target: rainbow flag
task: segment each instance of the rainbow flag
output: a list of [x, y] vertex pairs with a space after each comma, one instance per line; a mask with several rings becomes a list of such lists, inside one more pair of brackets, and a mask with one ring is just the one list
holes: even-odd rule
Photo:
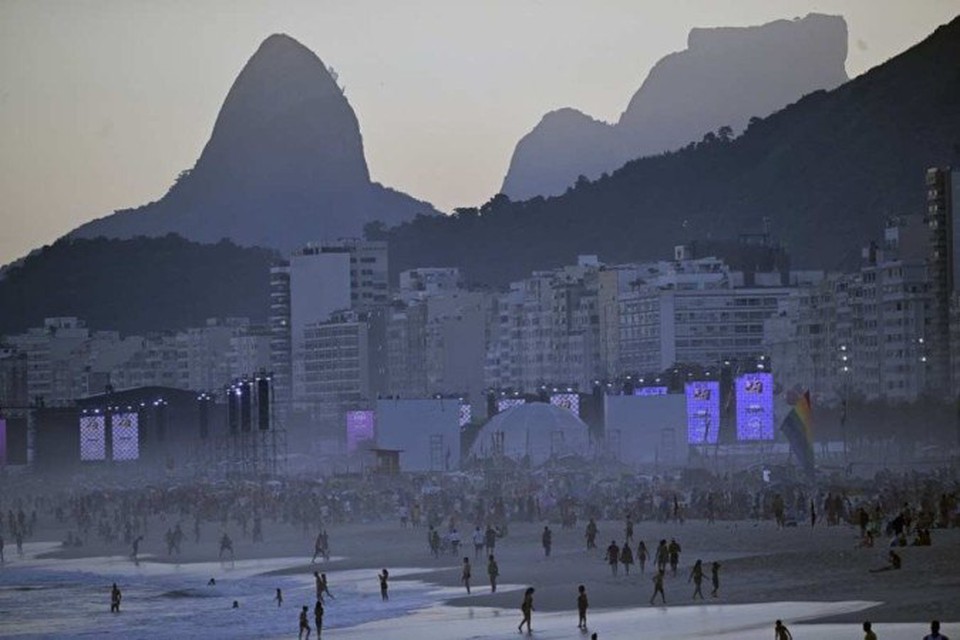
[[806, 391], [797, 401], [794, 406], [781, 425], [781, 430], [785, 435], [790, 444], [792, 451], [800, 464], [811, 478], [814, 474], [814, 462], [812, 410], [809, 391]]

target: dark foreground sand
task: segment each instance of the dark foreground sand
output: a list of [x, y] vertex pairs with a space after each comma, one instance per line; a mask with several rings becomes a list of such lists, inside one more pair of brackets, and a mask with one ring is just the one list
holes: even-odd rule
[[[706, 523], [692, 520], [682, 525], [639, 522], [634, 536], [644, 539], [652, 552], [658, 539], [676, 537], [683, 548], [677, 577], [668, 576], [665, 585], [668, 605], [692, 603], [693, 585], [687, 582], [691, 565], [699, 558], [706, 564], [718, 559], [722, 565], [719, 604], [791, 601], [875, 601], [883, 603], [866, 613], [830, 618], [830, 622], [858, 622], [865, 617], [878, 622], [923, 622], [931, 619], [960, 620], [960, 530], [933, 530], [933, 546], [897, 549], [903, 559], [903, 570], [870, 574], [869, 569], [884, 566], [887, 548], [881, 541], [874, 549], [856, 549], [857, 533], [852, 527], [791, 528], [777, 531], [771, 522]], [[535, 586], [538, 611], [574, 610], [577, 584], [586, 584], [592, 608], [647, 606], [652, 590], [649, 561], [644, 577], [635, 564], [630, 576], [613, 577], [601, 554], [612, 538], [622, 541], [623, 523], [600, 522], [599, 551], [585, 551], [582, 522], [571, 531], [552, 524], [554, 544], [551, 558], [545, 558], [539, 541], [543, 524], [511, 524], [509, 536], [498, 541], [496, 554], [500, 569], [500, 584]], [[304, 563], [281, 571], [287, 574], [369, 568], [374, 585], [378, 569], [385, 567], [423, 567], [427, 572], [406, 576], [446, 586], [459, 586], [461, 558], [448, 555], [435, 560], [428, 552], [425, 529], [402, 529], [394, 522], [329, 527], [333, 561], [310, 566], [314, 536], [282, 525], [265, 525], [265, 543], [254, 545], [231, 528], [238, 559], [304, 556]], [[169, 558], [162, 546], [162, 533], [171, 523], [155, 520], [140, 551], [156, 561], [198, 562], [216, 560], [219, 526], [205, 525], [200, 545], [193, 543], [191, 525], [183, 526], [187, 536], [180, 558]], [[90, 544], [82, 548], [56, 551], [49, 558], [129, 554], [129, 547]], [[470, 598], [469, 606], [519, 607], [520, 595], [514, 590]], [[462, 534], [467, 543], [460, 555], [469, 555], [473, 564], [474, 591], [488, 592], [485, 557], [475, 560], [468, 530]], [[467, 600], [455, 598], [449, 604], [467, 606]], [[709, 572], [703, 590], [710, 600]]]

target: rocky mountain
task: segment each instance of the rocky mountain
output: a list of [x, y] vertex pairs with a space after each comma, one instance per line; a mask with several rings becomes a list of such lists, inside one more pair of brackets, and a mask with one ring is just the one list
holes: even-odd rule
[[360, 235], [364, 224], [376, 220], [393, 225], [421, 213], [436, 213], [430, 205], [370, 181], [357, 117], [336, 81], [319, 57], [287, 35], [272, 35], [264, 41], [237, 77], [223, 104], [211, 136], [193, 169], [183, 172], [161, 200], [136, 208], [120, 211], [86, 224], [72, 233], [75, 238], [157, 236], [173, 232], [192, 240], [212, 243], [224, 237], [241, 244], [291, 249], [307, 241]]
[[766, 225], [788, 247], [795, 267], [836, 269], [855, 265], [864, 242], [879, 235], [887, 215], [925, 212], [925, 170], [931, 166], [960, 164], [960, 22], [957, 18], [902, 54], [831, 91], [817, 91], [763, 119], [753, 121], [739, 138], [712, 134], [675, 152], [632, 161], [613, 173], [593, 181], [581, 180], [563, 196], [514, 202], [501, 194], [478, 209], [463, 209], [449, 217], [423, 216], [380, 235], [390, 241], [391, 269], [400, 270], [420, 265], [462, 267], [469, 282], [503, 285], [532, 271], [573, 262], [578, 254], [596, 254], [609, 263], [642, 259], [669, 259], [674, 245], [697, 239], [736, 239], [739, 233], [758, 232]]
[[574, 109], [563, 109], [546, 114], [537, 126], [517, 143], [501, 192], [515, 200], [561, 194], [582, 175], [592, 180], [623, 165], [628, 160], [677, 149], [722, 126], [730, 126], [736, 134], [744, 129], [752, 117], [765, 117], [815, 90], [835, 88], [846, 81], [847, 29], [843, 17], [811, 14], [801, 19], [776, 21], [760, 26], [740, 28], [692, 29], [686, 50], [666, 56], [655, 65], [615, 125], [600, 122]]

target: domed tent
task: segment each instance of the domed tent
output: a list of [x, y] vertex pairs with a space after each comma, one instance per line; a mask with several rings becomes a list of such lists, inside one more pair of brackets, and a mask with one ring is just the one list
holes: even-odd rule
[[471, 455], [479, 459], [492, 458], [501, 452], [505, 457], [517, 461], [528, 459], [531, 466], [539, 466], [551, 459], [574, 455], [587, 457], [590, 448], [589, 427], [569, 410], [545, 403], [529, 403], [512, 407], [496, 415], [482, 427], [471, 449]]

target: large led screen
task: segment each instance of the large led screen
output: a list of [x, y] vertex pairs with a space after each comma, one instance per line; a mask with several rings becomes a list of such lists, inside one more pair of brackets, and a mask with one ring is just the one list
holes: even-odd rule
[[471, 422], [472, 416], [472, 408], [471, 404], [467, 403], [463, 403], [459, 405], [459, 426], [462, 428], [466, 426]]
[[356, 452], [362, 442], [373, 440], [375, 436], [374, 431], [374, 411], [349, 411], [346, 415], [346, 435], [347, 449], [348, 453], [352, 453]]
[[80, 461], [102, 461], [106, 459], [106, 437], [105, 418], [101, 415], [85, 415], [80, 417]]
[[715, 381], [697, 381], [687, 383], [685, 388], [687, 415], [687, 436], [689, 444], [716, 444], [718, 439], [720, 416], [720, 396], [719, 383]]
[[664, 386], [648, 386], [644, 387], [638, 387], [634, 389], [634, 396], [648, 397], [649, 396], [662, 396], [668, 394], [668, 387]]
[[498, 413], [506, 410], [515, 406], [519, 406], [525, 404], [525, 399], [521, 398], [502, 398], [497, 400], [497, 407]]
[[579, 416], [579, 395], [575, 393], [557, 393], [550, 396], [550, 404], [567, 410], [573, 413], [574, 415]]
[[737, 433], [737, 441], [774, 440], [773, 392], [773, 384], [772, 373], [748, 373], [737, 377], [736, 382]]
[[138, 460], [139, 456], [139, 415], [133, 412], [115, 414], [111, 416], [112, 458], [116, 461]]

